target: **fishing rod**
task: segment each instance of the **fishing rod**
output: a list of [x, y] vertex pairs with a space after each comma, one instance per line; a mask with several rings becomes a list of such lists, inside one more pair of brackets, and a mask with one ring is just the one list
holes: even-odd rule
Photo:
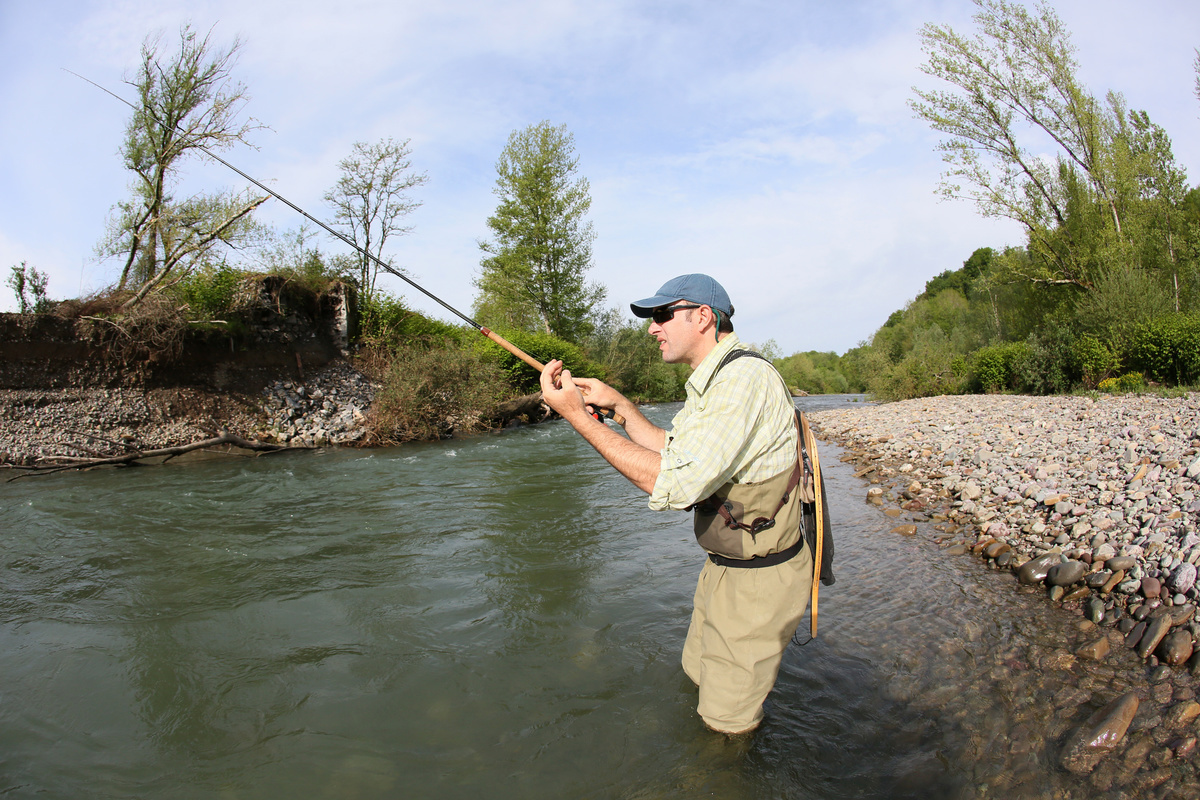
[[[360, 246], [348, 237], [307, 212], [297, 205], [227, 161], [220, 157], [204, 146], [193, 141], [192, 145], [210, 158], [231, 170], [260, 189], [289, 207], [388, 272], [401, 279], [461, 319], [507, 351], [540, 373], [545, 369], [544, 365], [498, 334], [455, 308]], [[136, 113], [144, 113], [165, 129], [181, 133], [175, 126], [168, 125], [147, 109], [138, 107], [101, 85], [64, 67], [63, 70], [88, 83], [128, 106]], [[606, 409], [596, 409], [596, 414], [623, 423], [622, 419]]]

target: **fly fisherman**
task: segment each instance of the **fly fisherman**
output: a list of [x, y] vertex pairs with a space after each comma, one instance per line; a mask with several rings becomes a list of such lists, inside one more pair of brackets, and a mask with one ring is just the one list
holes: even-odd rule
[[[650, 509], [695, 510], [694, 527], [699, 543], [709, 554], [698, 580], [692, 617], [682, 657], [684, 671], [699, 687], [698, 712], [709, 729], [729, 734], [749, 733], [763, 718], [762, 704], [775, 682], [783, 653], [803, 617], [812, 584], [814, 563], [801, 531], [801, 502], [794, 482], [797, 478], [797, 432], [793, 402], [777, 371], [763, 358], [746, 357], [729, 319], [735, 311], [723, 286], [707, 275], [691, 274], [671, 279], [652, 297], [630, 304], [635, 316], [652, 319], [648, 332], [657, 339], [665, 362], [689, 364], [694, 370], [686, 385], [686, 402], [667, 431], [651, 423], [629, 399], [599, 380], [572, 377], [557, 359], [547, 364], [540, 378], [544, 399], [617, 470], [649, 495]], [[627, 438], [593, 417], [587, 406], [612, 410], [624, 418]]]

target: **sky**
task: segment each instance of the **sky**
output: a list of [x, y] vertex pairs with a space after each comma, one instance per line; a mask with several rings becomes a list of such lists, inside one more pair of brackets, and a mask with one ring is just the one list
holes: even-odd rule
[[[733, 321], [744, 342], [775, 342], [781, 354], [811, 350], [843, 352], [866, 340], [936, 274], [960, 267], [976, 248], [1024, 244], [1022, 230], [1012, 221], [982, 218], [968, 201], [943, 201], [934, 194], [943, 169], [934, 133], [910, 111], [913, 87], [936, 87], [921, 71], [920, 28], [930, 22], [971, 33], [975, 6], [965, 0], [549, 0], [324, 0], [0, 0], [0, 275], [23, 261], [47, 274], [51, 299], [86, 296], [115, 282], [120, 265], [94, 256], [111, 208], [129, 195], [130, 178], [117, 155], [130, 109], [66, 71], [77, 73], [128, 99], [143, 40], [158, 33], [171, 45], [184, 23], [211, 34], [218, 47], [242, 41], [234, 75], [251, 97], [244, 112], [268, 127], [251, 137], [255, 146], [222, 153], [227, 160], [321, 220], [332, 218], [323, 196], [338, 178], [338, 164], [358, 141], [410, 140], [413, 166], [430, 178], [413, 196], [422, 203], [389, 253], [423, 287], [469, 315], [488, 216], [495, 210], [495, 163], [512, 131], [546, 120], [573, 133], [580, 172], [590, 183], [595, 233], [593, 278], [608, 287], [606, 306], [624, 310], [679, 273], [706, 272], [726, 286], [736, 309]], [[1113, 89], [1167, 130], [1192, 186], [1200, 181], [1200, 114], [1193, 65], [1200, 42], [1200, 4], [1192, 0], [1151, 0], [1134, 6], [1113, 0], [1058, 0], [1051, 4], [1072, 35], [1082, 81], [1098, 97]], [[176, 194], [246, 186], [237, 175], [200, 157], [187, 165]], [[393, 277], [380, 277], [380, 285], [436, 318], [453, 319], [445, 310]], [[258, 218], [281, 231], [298, 228], [302, 217], [272, 200]], [[0, 311], [17, 309], [13, 292], [0, 287]], [[346, 247], [328, 239], [320, 247], [330, 254]]]

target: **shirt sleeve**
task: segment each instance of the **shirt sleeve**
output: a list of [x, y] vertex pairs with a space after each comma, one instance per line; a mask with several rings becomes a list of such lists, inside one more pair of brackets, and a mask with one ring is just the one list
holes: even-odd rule
[[714, 379], [714, 383], [698, 400], [692, 413], [678, 421], [668, 434], [667, 443], [661, 452], [661, 469], [649, 498], [649, 507], [655, 510], [684, 509], [709, 496], [732, 477], [746, 460], [755, 429], [763, 415], [764, 392], [754, 390], [761, 384], [742, 370], [735, 370], [731, 364]]

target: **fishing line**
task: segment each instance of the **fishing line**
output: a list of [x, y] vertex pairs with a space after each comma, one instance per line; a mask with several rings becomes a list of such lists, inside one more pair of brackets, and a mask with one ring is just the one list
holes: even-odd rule
[[[214, 153], [206, 147], [193, 141], [191, 145], [211, 158], [234, 172], [274, 198], [280, 201], [388, 272], [398, 277], [464, 321], [539, 372], [545, 366], [502, 337], [452, 306], [360, 246], [346, 236], [310, 214], [272, 189]], [[88, 83], [128, 106], [137, 114], [146, 114], [161, 127], [181, 135], [183, 142], [188, 138], [174, 126], [168, 125], [146, 108], [140, 108], [101, 85], [66, 68], [61, 69]]]

